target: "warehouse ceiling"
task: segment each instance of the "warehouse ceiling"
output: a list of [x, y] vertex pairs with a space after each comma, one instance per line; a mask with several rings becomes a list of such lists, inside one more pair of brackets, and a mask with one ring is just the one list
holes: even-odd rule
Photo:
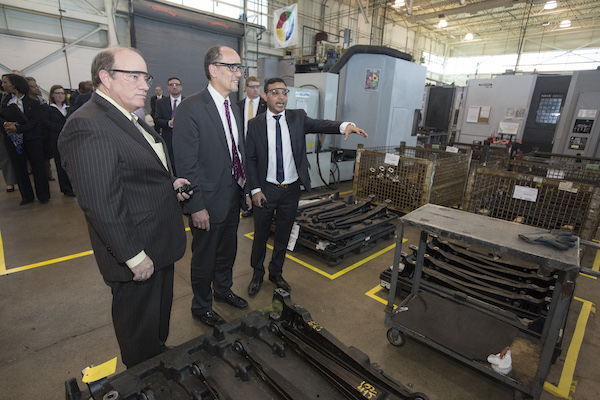
[[[360, 9], [384, 8], [386, 19], [413, 29], [418, 29], [445, 44], [465, 43], [465, 34], [473, 33], [473, 41], [486, 41], [520, 39], [524, 35], [528, 38], [545, 35], [544, 37], [574, 33], [581, 37], [588, 37], [588, 43], [580, 44], [576, 47], [600, 47], [600, 0], [556, 0], [556, 9], [544, 9], [548, 0], [412, 0], [406, 0], [404, 5], [399, 6], [397, 0], [351, 0], [352, 4]], [[437, 27], [440, 19], [446, 19], [447, 27]], [[559, 25], [565, 20], [570, 20], [571, 26], [564, 28]]]

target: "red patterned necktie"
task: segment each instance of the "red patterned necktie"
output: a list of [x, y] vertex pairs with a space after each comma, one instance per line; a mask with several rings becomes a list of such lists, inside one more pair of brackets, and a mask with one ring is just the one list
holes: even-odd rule
[[239, 157], [235, 140], [233, 135], [229, 107], [229, 103], [226, 99], [224, 103], [225, 108], [225, 112], [232, 144], [233, 163], [233, 167], [234, 177], [241, 188], [245, 188], [246, 178], [242, 165], [241, 161]]

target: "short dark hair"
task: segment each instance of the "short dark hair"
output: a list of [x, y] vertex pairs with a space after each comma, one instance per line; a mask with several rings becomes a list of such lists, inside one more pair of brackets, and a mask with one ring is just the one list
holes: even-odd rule
[[81, 94], [83, 94], [90, 93], [91, 92], [93, 88], [92, 83], [91, 83], [88, 81], [83, 81], [79, 83], [78, 89]]
[[206, 76], [209, 81], [211, 81], [211, 77], [209, 69], [209, 66], [220, 60], [222, 56], [221, 54], [221, 50], [222, 46], [212, 46], [207, 52], [205, 56], [204, 63], [204, 67]]
[[266, 81], [265, 80], [264, 88], [264, 92], [266, 93], [270, 84], [279, 83], [277, 82], [283, 83], [287, 86], [285, 82], [282, 78], [276, 77], [275, 78], [271, 78]]
[[181, 85], [182, 82], [179, 78], [175, 77], [171, 77], [167, 79], [167, 83], [171, 80], [178, 80], [180, 83]]
[[19, 75], [10, 73], [12, 74], [7, 74], [2, 77], [7, 76], [9, 81], [14, 87], [14, 88], [22, 94], [26, 96], [28, 95], [30, 90], [29, 85], [25, 78]]
[[36, 79], [32, 77], [28, 76], [29, 77], [25, 77], [25, 80], [28, 82], [35, 82], [37, 83]]
[[109, 71], [114, 68], [115, 56], [116, 52], [123, 50], [130, 50], [142, 56], [139, 50], [131, 47], [121, 46], [116, 46], [104, 50], [97, 54], [94, 58], [92, 62], [91, 71], [92, 79], [92, 83], [94, 87], [99, 87], [102, 83], [98, 73], [102, 70], [108, 71], [110, 75], [113, 80], [116, 73]]

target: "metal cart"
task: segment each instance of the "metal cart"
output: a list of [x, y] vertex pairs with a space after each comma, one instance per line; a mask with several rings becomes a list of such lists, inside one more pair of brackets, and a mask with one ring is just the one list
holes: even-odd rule
[[[556, 344], [561, 336], [561, 329], [566, 319], [579, 268], [579, 243], [565, 252], [541, 245], [533, 245], [518, 238], [518, 234], [542, 233], [542, 229], [430, 204], [427, 204], [401, 218], [398, 231], [393, 268], [385, 321], [391, 327], [388, 331], [388, 341], [397, 346], [403, 345], [407, 336], [420, 341], [450, 356], [514, 389], [514, 399], [539, 398], [551, 364]], [[531, 335], [510, 313], [481, 304], [463, 293], [453, 292], [420, 291], [420, 284], [429, 234], [459, 240], [470, 245], [479, 246], [499, 255], [505, 255], [556, 269], [558, 277], [541, 335]], [[516, 371], [520, 356], [513, 353], [513, 374], [502, 375], [494, 371], [488, 363], [471, 357], [463, 351], [470, 343], [460, 343], [460, 341], [487, 340], [503, 330], [525, 343], [530, 350], [529, 358], [526, 363], [530, 368], [529, 378], [525, 378]], [[415, 269], [413, 273], [411, 292], [395, 310], [393, 305], [397, 286], [401, 256], [401, 247], [405, 227], [412, 227], [421, 230]], [[421, 322], [429, 319], [435, 328], [424, 328]], [[491, 347], [489, 354], [498, 353], [503, 349]]]

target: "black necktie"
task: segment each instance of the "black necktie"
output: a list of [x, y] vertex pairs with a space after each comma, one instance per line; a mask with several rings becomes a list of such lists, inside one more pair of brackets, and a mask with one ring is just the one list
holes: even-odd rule
[[277, 164], [276, 173], [276, 179], [280, 184], [285, 180], [284, 173], [283, 159], [282, 142], [282, 135], [281, 128], [279, 120], [281, 117], [281, 115], [274, 115], [276, 122], [276, 166]]

